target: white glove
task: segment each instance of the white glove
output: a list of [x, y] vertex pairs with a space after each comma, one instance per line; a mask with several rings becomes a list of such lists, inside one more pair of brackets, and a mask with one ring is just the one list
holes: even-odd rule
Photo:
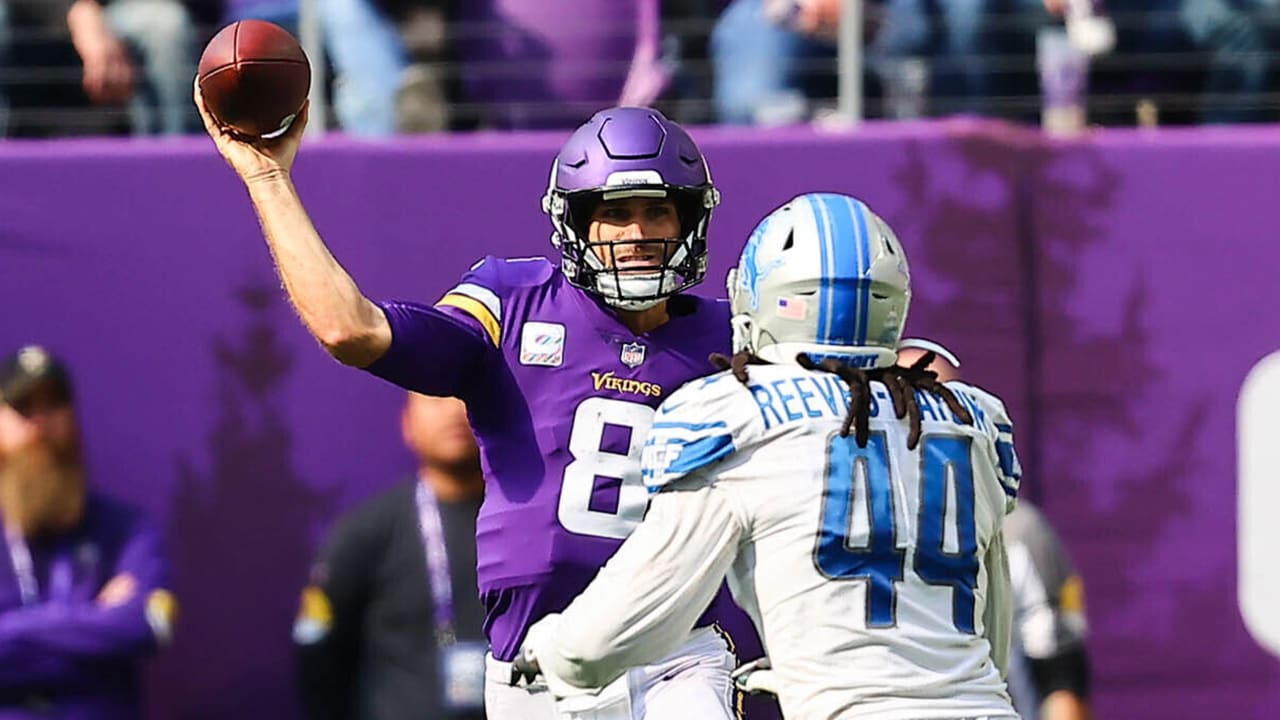
[[731, 677], [739, 690], [750, 694], [767, 693], [776, 695], [780, 679], [772, 669], [770, 660], [766, 657], [748, 663], [741, 666], [732, 672]]
[[537, 658], [536, 647], [550, 643], [560, 616], [556, 613], [551, 613], [532, 625], [528, 630], [518, 654], [512, 663], [509, 684], [513, 686], [524, 684], [531, 687], [545, 684]]

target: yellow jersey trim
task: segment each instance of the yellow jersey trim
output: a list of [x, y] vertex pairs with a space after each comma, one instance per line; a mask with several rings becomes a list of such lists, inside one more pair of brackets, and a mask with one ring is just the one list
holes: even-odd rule
[[457, 293], [446, 294], [436, 305], [455, 307], [466, 312], [478, 321], [489, 336], [495, 347], [500, 346], [501, 328], [499, 321], [485, 304], [468, 296]]

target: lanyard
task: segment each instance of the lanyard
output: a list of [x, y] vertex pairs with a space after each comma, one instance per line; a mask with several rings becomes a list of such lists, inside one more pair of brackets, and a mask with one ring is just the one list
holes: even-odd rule
[[14, 570], [22, 603], [28, 605], [38, 602], [39, 598], [39, 586], [35, 575], [32, 557], [29, 548], [21, 534], [6, 532], [5, 539], [9, 554]]
[[453, 600], [449, 562], [439, 509], [433, 494], [420, 480], [416, 486], [415, 496], [433, 602], [434, 620], [437, 643], [441, 647], [452, 645], [456, 641]]

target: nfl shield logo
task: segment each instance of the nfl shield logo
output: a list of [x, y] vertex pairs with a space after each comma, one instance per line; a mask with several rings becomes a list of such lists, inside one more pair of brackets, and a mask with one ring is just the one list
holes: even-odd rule
[[639, 343], [627, 343], [622, 346], [620, 360], [629, 367], [634, 368], [641, 364], [645, 358], [645, 346]]

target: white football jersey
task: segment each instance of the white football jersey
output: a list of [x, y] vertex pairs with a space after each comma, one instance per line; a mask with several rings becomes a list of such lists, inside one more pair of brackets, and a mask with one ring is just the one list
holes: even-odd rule
[[982, 390], [956, 381], [947, 384], [974, 417], [973, 426], [960, 423], [938, 396], [917, 392], [923, 432], [917, 449], [907, 450], [908, 421], [896, 419], [887, 388], [872, 382], [871, 436], [866, 448], [839, 433], [849, 408], [849, 387], [834, 374], [787, 365], [752, 365], [747, 388], [726, 372], [686, 384], [660, 406], [643, 453], [643, 478], [654, 494], [646, 518], [586, 591], [563, 613], [538, 631], [534, 649], [554, 691], [601, 684], [681, 642], [726, 573], [736, 599], [759, 628], [779, 682], [779, 700], [788, 719], [864, 718], [880, 720], [974, 717], [1015, 717], [1003, 679], [1010, 633], [1011, 601], [1001, 525], [1016, 496], [1020, 473], [1012, 442], [1012, 427], [1001, 401]]
[[748, 389], [726, 373], [695, 382], [671, 397], [659, 412], [645, 452], [646, 483], [658, 489], [700, 470], [735, 494], [749, 522], [730, 579], [736, 598], [758, 623], [775, 670], [783, 679], [782, 701], [794, 717], [953, 717], [1010, 712], [1000, 670], [992, 660], [1007, 647], [1007, 623], [990, 636], [986, 615], [1009, 615], [1011, 606], [1001, 567], [992, 578], [986, 559], [1000, 554], [1000, 527], [1017, 489], [1019, 471], [1012, 447], [1012, 427], [1001, 402], [982, 390], [958, 383], [948, 385], [975, 418], [973, 427], [959, 423], [939, 397], [919, 392], [923, 434], [914, 452], [905, 447], [910, 424], [895, 417], [887, 388], [874, 382], [870, 440], [865, 450], [838, 434], [848, 409], [848, 386], [835, 375], [787, 365], [750, 366]]

